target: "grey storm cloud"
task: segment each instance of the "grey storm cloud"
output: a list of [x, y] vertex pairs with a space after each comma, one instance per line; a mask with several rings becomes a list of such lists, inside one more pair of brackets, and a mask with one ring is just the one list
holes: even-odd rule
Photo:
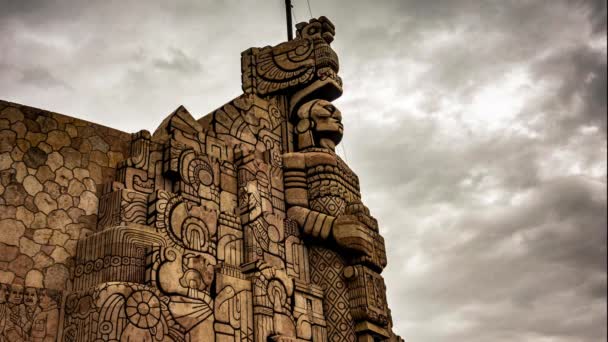
[[181, 50], [173, 47], [170, 51], [171, 58], [167, 59], [158, 59], [154, 60], [153, 65], [159, 68], [169, 70], [175, 71], [180, 73], [187, 74], [197, 73], [202, 70], [200, 61], [192, 57], [188, 56], [185, 52]]
[[46, 69], [38, 67], [35, 67], [21, 70], [22, 75], [21, 82], [35, 86], [44, 87], [53, 87], [57, 86], [62, 87], [69, 87], [62, 81], [58, 79], [50, 73], [50, 71]]
[[[561, 121], [558, 127], [562, 129], [557, 133], [569, 135], [574, 130], [582, 126], [597, 126], [606, 135], [606, 119], [607, 103], [606, 99], [607, 85], [607, 74], [606, 55], [600, 51], [596, 51], [584, 46], [575, 46], [569, 49], [552, 54], [537, 63], [535, 70], [539, 81], [547, 79], [555, 79], [559, 84], [555, 98], [545, 102], [543, 107], [555, 113], [554, 120]], [[581, 106], [576, 104], [582, 102]]]
[[[389, 264], [384, 273], [396, 331], [408, 341], [425, 342], [448, 341], [518, 341], [593, 342], [606, 340], [606, 225], [606, 108], [606, 1], [598, 1], [326, 1], [310, 0], [312, 14], [328, 16], [336, 26], [336, 39], [332, 44], [339, 55], [346, 93], [335, 102], [343, 113], [346, 135], [338, 150], [360, 177], [363, 199], [378, 220], [387, 244]], [[17, 1], [0, 0], [0, 95], [2, 99], [65, 113], [127, 131], [152, 130], [181, 103], [196, 116], [204, 115], [240, 93], [240, 52], [250, 47], [273, 45], [285, 39], [284, 1], [110, 1], [88, 2], [71, 0]], [[309, 18], [306, 0], [293, 0], [296, 20]]]

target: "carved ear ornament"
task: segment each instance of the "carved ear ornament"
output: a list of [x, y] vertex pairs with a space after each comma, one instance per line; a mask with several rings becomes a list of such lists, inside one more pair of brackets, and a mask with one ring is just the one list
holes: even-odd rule
[[314, 121], [307, 119], [302, 119], [297, 123], [296, 128], [296, 130], [298, 134], [304, 133], [310, 130], [310, 129], [314, 127]]

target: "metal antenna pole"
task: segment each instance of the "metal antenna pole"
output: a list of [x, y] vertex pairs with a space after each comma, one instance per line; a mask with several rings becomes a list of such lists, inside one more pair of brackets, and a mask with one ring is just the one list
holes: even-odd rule
[[287, 22], [287, 26], [288, 40], [293, 40], [293, 31], [292, 26], [293, 28], [292, 20], [292, 16], [291, 11], [292, 7], [291, 0], [285, 0], [286, 14]]

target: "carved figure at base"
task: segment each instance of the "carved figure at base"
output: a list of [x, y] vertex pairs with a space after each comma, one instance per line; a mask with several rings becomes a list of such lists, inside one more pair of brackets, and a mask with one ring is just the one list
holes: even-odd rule
[[24, 336], [25, 316], [25, 307], [23, 303], [24, 287], [20, 285], [13, 284], [10, 289], [8, 300], [9, 317], [6, 323], [4, 335], [7, 340], [12, 341], [21, 341], [25, 340]]
[[7, 323], [10, 319], [10, 313], [9, 306], [7, 300], [8, 295], [10, 290], [7, 284], [0, 284], [0, 342], [4, 342], [7, 341], [4, 333], [7, 325]]
[[57, 334], [57, 326], [59, 323], [59, 309], [58, 307], [60, 299], [57, 294], [52, 294], [46, 289], [39, 289], [38, 294], [38, 298], [40, 309], [33, 318], [33, 323], [31, 329], [31, 338], [32, 342], [50, 342], [54, 341]]

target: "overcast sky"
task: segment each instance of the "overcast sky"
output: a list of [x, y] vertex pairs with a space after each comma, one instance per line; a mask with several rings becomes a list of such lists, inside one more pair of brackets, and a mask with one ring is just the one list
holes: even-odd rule
[[[410, 342], [496, 341], [589, 342], [606, 341], [606, 205], [606, 87], [606, 1], [332, 1], [310, 0], [312, 15], [329, 17], [337, 27], [334, 48], [339, 54], [345, 93], [336, 103], [344, 115], [345, 141], [338, 149], [361, 179], [363, 199], [378, 219], [387, 242], [389, 265], [385, 272], [396, 331]], [[198, 118], [240, 94], [240, 52], [252, 46], [274, 45], [286, 39], [283, 0], [249, 1], [55, 1], [0, 0], [0, 98], [75, 116], [129, 132], [152, 130], [181, 103]], [[293, 0], [297, 22], [311, 18], [306, 0]]]

